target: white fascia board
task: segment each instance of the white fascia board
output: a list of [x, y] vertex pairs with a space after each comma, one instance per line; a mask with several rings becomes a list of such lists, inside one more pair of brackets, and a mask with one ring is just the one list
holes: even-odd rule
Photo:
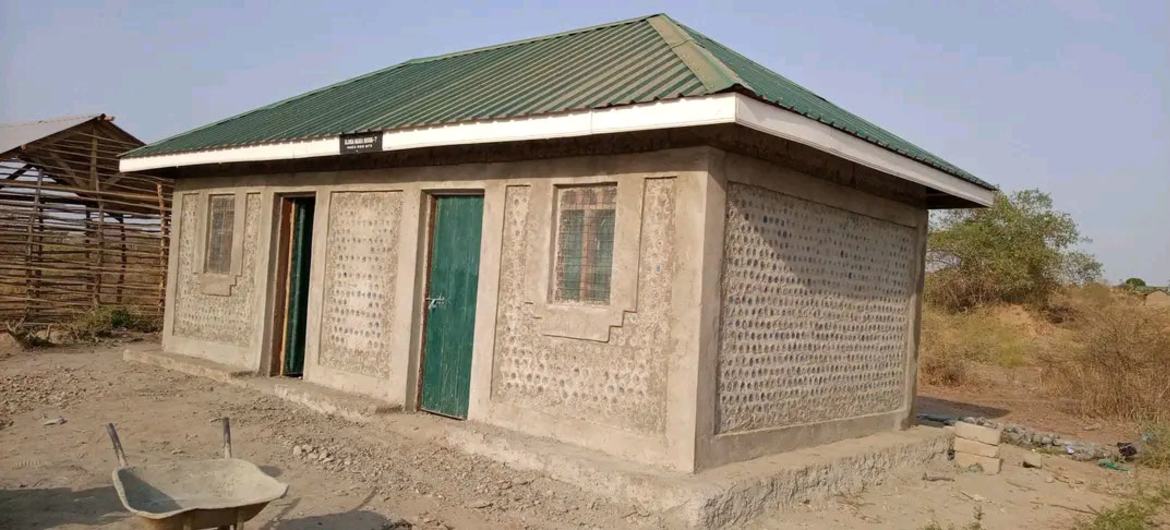
[[[533, 140], [572, 137], [643, 130], [674, 128], [735, 122], [735, 100], [731, 93], [710, 96], [678, 99], [616, 107], [511, 119], [489, 120], [383, 132], [383, 151], [390, 151], [424, 147]], [[120, 170], [124, 172], [204, 164], [274, 160], [339, 155], [339, 141], [337, 136], [302, 142], [290, 142], [154, 156], [120, 159]]]
[[814, 120], [740, 94], [736, 94], [736, 123], [778, 137], [806, 145], [872, 168], [984, 206], [993, 204], [995, 192], [969, 182]]
[[733, 94], [720, 94], [712, 96], [679, 99], [601, 109], [554, 114], [506, 120], [491, 120], [385, 132], [383, 138], [383, 150], [388, 151], [423, 147], [564, 138], [634, 131], [685, 127], [735, 122], [735, 105]]
[[[709, 96], [677, 99], [601, 109], [578, 111], [511, 119], [479, 121], [383, 132], [383, 151], [391, 151], [427, 147], [535, 140], [731, 123], [735, 123], [778, 137], [806, 145], [901, 178], [986, 206], [993, 204], [994, 192], [973, 184], [809, 118], [736, 93], [727, 93]], [[339, 155], [339, 139], [334, 136], [320, 139], [154, 156], [120, 159], [120, 170], [124, 172], [205, 164], [277, 160]]]
[[337, 136], [304, 141], [279, 143], [211, 150], [143, 157], [123, 158], [119, 160], [119, 171], [130, 172], [169, 167], [177, 167], [204, 164], [278, 160], [304, 158], [335, 155], [339, 155], [339, 141]]

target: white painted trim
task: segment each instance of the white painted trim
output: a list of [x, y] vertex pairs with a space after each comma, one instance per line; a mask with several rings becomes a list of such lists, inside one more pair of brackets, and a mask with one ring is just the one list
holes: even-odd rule
[[[386, 131], [383, 135], [383, 150], [388, 151], [437, 146], [562, 138], [645, 130], [684, 127], [735, 122], [734, 96], [730, 93], [710, 96], [676, 99], [650, 103], [511, 119], [479, 121], [402, 130]], [[290, 142], [154, 156], [120, 159], [120, 170], [126, 172], [204, 164], [291, 159], [321, 156], [339, 155], [338, 136], [300, 142]]]
[[328, 138], [304, 141], [269, 144], [154, 156], [120, 159], [119, 168], [121, 172], [130, 172], [169, 167], [178, 167], [205, 164], [260, 161], [304, 158], [335, 155], [339, 154], [339, 139], [335, 136]]
[[594, 135], [647, 130], [686, 127], [734, 122], [735, 118], [732, 93], [704, 97], [677, 99], [650, 103], [505, 120], [470, 122], [415, 129], [386, 132], [383, 137], [383, 150], [388, 151], [433, 146], [533, 140]]
[[775, 136], [797, 142], [907, 180], [989, 207], [994, 201], [994, 192], [948, 174], [922, 163], [866, 141], [827, 125], [740, 94], [736, 94], [736, 123]]
[[[981, 205], [990, 205], [995, 197], [993, 192], [819, 122], [740, 94], [727, 93], [709, 96], [677, 99], [616, 107], [510, 119], [478, 121], [383, 132], [383, 151], [437, 146], [534, 140], [731, 123], [735, 123], [778, 137], [801, 143], [852, 161]], [[174, 154], [120, 159], [120, 170], [126, 172], [205, 164], [276, 160], [339, 155], [338, 136], [329, 138]]]

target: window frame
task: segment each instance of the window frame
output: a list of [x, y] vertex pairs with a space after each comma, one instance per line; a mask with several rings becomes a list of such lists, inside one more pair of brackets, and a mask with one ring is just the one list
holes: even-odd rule
[[[244, 232], [245, 226], [247, 192], [235, 190], [215, 190], [198, 192], [197, 224], [193, 227], [180, 227], [180, 230], [195, 229], [197, 232], [195, 253], [192, 273], [198, 278], [199, 290], [202, 294], [218, 296], [230, 296], [241, 274], [243, 255]], [[212, 210], [212, 197], [230, 197], [233, 202], [233, 216], [231, 226], [231, 240], [228, 250], [229, 254], [228, 269], [225, 273], [210, 270], [207, 265], [209, 257], [212, 226], [211, 218]]]
[[[549, 277], [549, 302], [555, 304], [602, 306], [610, 305], [613, 297], [614, 262], [618, 231], [617, 227], [618, 187], [616, 182], [595, 182], [591, 183], [570, 183], [554, 185], [553, 189], [551, 253]], [[562, 259], [564, 255], [562, 247], [566, 233], [561, 230], [564, 214], [569, 212], [581, 212], [581, 225], [579, 247], [580, 264], [577, 271], [577, 297], [571, 298], [562, 296], [566, 290], [563, 286], [566, 268]], [[607, 217], [609, 224], [608, 262], [605, 267], [604, 297], [592, 297], [590, 276], [588, 260], [598, 253], [590, 253], [589, 234], [597, 232], [596, 228], [603, 225]], [[563, 196], [569, 189], [606, 188], [609, 195], [609, 205], [589, 205], [568, 209], [564, 207]], [[592, 212], [607, 212], [607, 216]]]
[[[525, 288], [524, 301], [531, 304], [538, 334], [548, 336], [608, 342], [612, 328], [622, 326], [626, 314], [637, 311], [638, 281], [642, 243], [642, 214], [648, 183], [666, 178], [678, 183], [679, 171], [671, 170], [658, 172], [637, 172], [607, 171], [593, 174], [546, 177], [507, 185], [506, 189], [526, 189], [525, 238], [524, 273], [529, 280]], [[555, 186], [611, 183], [617, 184], [613, 258], [610, 299], [608, 304], [557, 303], [551, 299], [555, 253]]]
[[[207, 274], [227, 275], [232, 273], [236, 260], [233, 251], [237, 237], [235, 227], [235, 220], [237, 213], [237, 200], [232, 193], [209, 193], [207, 197], [207, 207], [204, 213], [204, 253], [202, 261], [202, 273]], [[223, 266], [213, 270], [212, 266], [215, 255], [213, 255], [213, 243], [216, 239], [215, 208], [217, 201], [230, 206], [231, 217], [230, 221], [222, 224], [231, 224], [225, 232], [227, 241], [220, 243], [218, 255], [227, 260]]]

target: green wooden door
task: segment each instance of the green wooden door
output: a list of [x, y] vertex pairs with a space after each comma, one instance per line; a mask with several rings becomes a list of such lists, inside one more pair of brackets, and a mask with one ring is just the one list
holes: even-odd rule
[[457, 418], [465, 418], [467, 414], [477, 292], [483, 205], [483, 196], [445, 196], [436, 197], [425, 312], [425, 335], [420, 409]]
[[293, 199], [291, 235], [289, 254], [288, 294], [285, 334], [285, 346], [283, 375], [297, 376], [302, 374], [304, 363], [305, 339], [311, 256], [314, 209], [313, 199], [299, 199]]

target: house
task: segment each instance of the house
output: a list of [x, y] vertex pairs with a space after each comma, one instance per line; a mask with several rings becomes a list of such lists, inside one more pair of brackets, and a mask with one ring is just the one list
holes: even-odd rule
[[912, 417], [920, 300], [928, 209], [990, 205], [994, 187], [661, 14], [517, 42], [410, 61], [282, 101], [131, 151], [121, 168], [176, 178], [174, 229], [163, 345], [166, 350], [272, 376], [290, 376], [417, 410], [514, 429], [644, 463], [688, 472], [771, 453], [907, 426]]

